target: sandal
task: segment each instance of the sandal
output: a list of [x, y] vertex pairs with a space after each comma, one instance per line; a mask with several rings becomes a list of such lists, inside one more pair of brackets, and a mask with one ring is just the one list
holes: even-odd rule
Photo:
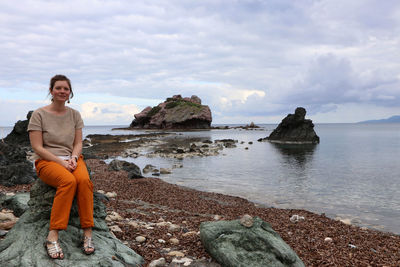
[[[90, 237], [84, 236], [82, 239], [82, 250], [84, 254], [89, 255], [93, 253], [94, 253], [95, 249], [94, 244], [93, 246], [93, 241], [92, 237]], [[93, 249], [94, 250], [89, 250], [89, 249]]]
[[64, 257], [64, 255], [60, 245], [58, 241], [50, 241], [46, 239], [45, 243], [44, 241], [44, 246], [47, 252], [48, 256], [52, 259], [61, 259], [61, 261]]

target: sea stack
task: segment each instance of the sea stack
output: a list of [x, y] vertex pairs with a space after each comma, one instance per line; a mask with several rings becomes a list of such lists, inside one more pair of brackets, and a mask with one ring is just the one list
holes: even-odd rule
[[131, 128], [148, 129], [209, 129], [211, 126], [212, 117], [210, 108], [206, 105], [202, 105], [200, 98], [194, 95], [190, 97], [181, 98], [183, 97], [180, 95], [175, 95], [172, 97], [168, 98], [163, 102], [154, 107], [147, 107], [139, 113], [134, 115], [135, 118], [130, 125]]
[[319, 143], [320, 139], [319, 138], [314, 130], [314, 125], [310, 119], [305, 119], [306, 112], [305, 108], [301, 107], [297, 107], [294, 114], [288, 114], [271, 134], [263, 140], [267, 140], [271, 142], [282, 143], [305, 144], [315, 144]]

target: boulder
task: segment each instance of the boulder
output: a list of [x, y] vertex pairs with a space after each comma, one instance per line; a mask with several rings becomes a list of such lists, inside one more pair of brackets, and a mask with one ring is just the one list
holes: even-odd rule
[[162, 103], [154, 107], [147, 107], [139, 113], [134, 115], [135, 119], [131, 122], [130, 128], [160, 129], [209, 129], [211, 125], [212, 117], [210, 108], [206, 105], [201, 105], [201, 99], [196, 96], [183, 98], [179, 95], [168, 98]]
[[12, 131], [10, 134], [8, 134], [4, 141], [9, 144], [13, 144], [17, 145], [30, 147], [30, 143], [29, 134], [28, 135], [27, 129], [31, 115], [32, 115], [33, 111], [29, 111], [27, 115], [27, 119], [25, 120], [20, 120], [16, 122]]
[[304, 265], [300, 258], [296, 254], [271, 227], [269, 224], [258, 217], [254, 217], [251, 226], [245, 226], [241, 224], [240, 220], [226, 221], [203, 222], [200, 226], [200, 238], [205, 248], [212, 257], [223, 266], [233, 266], [237, 267], [241, 266], [245, 267], [250, 266], [284, 266], [299, 267]]
[[2, 201], [1, 205], [6, 208], [13, 211], [14, 214], [18, 217], [22, 215], [28, 208], [28, 202], [30, 198], [30, 197], [29, 193], [18, 193], [14, 195], [7, 197]]
[[31, 187], [29, 206], [28, 210], [23, 214], [4, 240], [0, 241], [0, 261], [3, 266], [15, 267], [68, 266], [122, 266], [142, 266], [144, 263], [144, 259], [128, 247], [123, 244], [110, 233], [105, 221], [106, 213], [106, 209], [103, 203], [99, 199], [96, 193], [94, 195], [94, 218], [95, 226], [93, 229], [93, 238], [96, 248], [95, 253], [89, 256], [83, 254], [81, 248], [78, 244], [83, 233], [80, 227], [78, 212], [75, 201], [71, 211], [69, 223], [67, 230], [60, 232], [59, 238], [65, 257], [63, 260], [53, 260], [49, 258], [43, 245], [48, 233], [51, 208], [53, 200], [56, 190], [39, 180]]
[[25, 149], [19, 146], [6, 143], [0, 142], [0, 184], [7, 186], [13, 186], [19, 184], [28, 184], [33, 182], [37, 177], [37, 176], [33, 168], [33, 164], [27, 160], [27, 155]]
[[272, 142], [289, 143], [302, 143], [300, 144], [308, 143], [317, 144], [320, 140], [315, 131], [314, 130], [314, 125], [311, 120], [305, 119], [306, 111], [303, 107], [299, 107], [295, 109], [295, 114], [288, 114], [282, 121], [274, 131], [265, 139]]
[[110, 170], [119, 171], [123, 170], [128, 172], [128, 177], [132, 179], [137, 178], [143, 178], [141, 171], [141, 170], [136, 164], [129, 162], [115, 159], [109, 163], [109, 168]]

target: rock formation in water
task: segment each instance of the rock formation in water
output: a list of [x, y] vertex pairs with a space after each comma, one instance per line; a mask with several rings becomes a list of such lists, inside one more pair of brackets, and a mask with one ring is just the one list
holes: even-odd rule
[[272, 142], [289, 143], [311, 143], [315, 144], [319, 143], [320, 139], [319, 138], [314, 130], [314, 125], [311, 120], [305, 119], [306, 111], [303, 107], [299, 107], [295, 109], [295, 114], [288, 114], [282, 121], [278, 126], [267, 138], [258, 141], [267, 140]]
[[10, 232], [7, 235], [5, 239], [0, 242], [0, 261], [2, 266], [17, 267], [66, 266], [86, 267], [91, 266], [142, 266], [144, 262], [143, 258], [137, 254], [131, 249], [123, 244], [110, 233], [105, 221], [106, 211], [104, 204], [100, 201], [100, 197], [98, 193], [94, 193], [94, 219], [93, 238], [96, 249], [95, 253], [89, 256], [83, 253], [79, 244], [82, 235], [77, 208], [75, 200], [71, 211], [69, 223], [67, 230], [60, 232], [59, 238], [65, 257], [63, 260], [53, 260], [49, 258], [43, 245], [49, 229], [50, 214], [53, 200], [56, 190], [49, 186], [38, 180], [31, 189], [28, 210], [24, 212]]
[[27, 120], [20, 120], [16, 122], [13, 129], [11, 133], [7, 135], [7, 136], [4, 140], [6, 143], [15, 145], [26, 146], [30, 147], [30, 143], [29, 136], [27, 130], [27, 129], [31, 115], [32, 115], [33, 111], [29, 111], [27, 115]]
[[209, 254], [218, 262], [223, 266], [270, 266], [303, 267], [304, 264], [294, 251], [282, 239], [271, 227], [269, 224], [258, 217], [253, 218], [248, 215], [244, 215], [240, 220], [226, 221], [204, 222], [200, 224], [200, 237], [203, 244]]
[[33, 164], [27, 160], [27, 155], [25, 149], [19, 146], [6, 143], [0, 142], [0, 184], [7, 186], [13, 186], [19, 184], [28, 184], [34, 181], [38, 177], [33, 169]]
[[210, 108], [206, 105], [201, 105], [201, 99], [196, 96], [182, 98], [181, 95], [174, 95], [174, 96], [154, 107], [147, 107], [139, 113], [134, 115], [135, 119], [131, 122], [130, 128], [158, 129], [209, 129], [211, 125], [212, 117]]

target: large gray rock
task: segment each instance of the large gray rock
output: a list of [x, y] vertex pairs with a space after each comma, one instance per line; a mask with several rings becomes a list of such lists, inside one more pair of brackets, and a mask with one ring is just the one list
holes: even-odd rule
[[61, 231], [59, 238], [65, 257], [63, 260], [53, 260], [49, 258], [43, 245], [48, 233], [51, 208], [55, 193], [55, 189], [38, 180], [33, 186], [30, 193], [29, 209], [23, 214], [4, 240], [0, 242], [0, 258], [1, 266], [14, 267], [71, 266], [77, 267], [100, 266], [142, 266], [144, 263], [144, 259], [128, 247], [123, 244], [110, 233], [105, 221], [106, 213], [105, 206], [98, 198], [96, 194], [94, 196], [94, 219], [93, 238], [95, 243], [96, 249], [95, 253], [89, 256], [83, 254], [79, 242], [82, 235], [76, 203], [74, 203], [71, 212], [68, 228], [66, 231]]
[[109, 168], [110, 170], [119, 171], [123, 170], [128, 172], [128, 177], [132, 179], [137, 178], [143, 178], [142, 174], [140, 169], [136, 164], [125, 161], [114, 159], [109, 164]]
[[205, 248], [212, 257], [223, 266], [241, 267], [274, 266], [278, 267], [285, 266], [296, 267], [305, 266], [297, 255], [281, 238], [271, 227], [267, 222], [256, 216], [253, 221], [247, 219], [241, 224], [240, 220], [227, 221], [205, 222], [201, 223], [200, 228], [200, 238]]
[[30, 147], [30, 143], [29, 136], [27, 130], [27, 129], [31, 115], [32, 115], [33, 111], [29, 111], [27, 115], [27, 119], [25, 120], [20, 120], [16, 122], [13, 129], [11, 133], [7, 135], [7, 136], [4, 140], [6, 143], [11, 144]]
[[314, 130], [314, 125], [311, 120], [305, 119], [306, 111], [303, 107], [299, 107], [295, 109], [295, 114], [288, 114], [282, 121], [278, 126], [266, 139], [272, 142], [291, 143], [311, 143], [316, 144], [320, 142], [319, 138]]
[[174, 96], [154, 107], [147, 107], [139, 113], [134, 115], [135, 118], [129, 127], [136, 128], [168, 129], [209, 129], [212, 121], [211, 109], [206, 105], [202, 105], [199, 97], [195, 96], [182, 98], [181, 95], [174, 95]]
[[30, 194], [28, 193], [18, 193], [13, 196], [5, 197], [4, 201], [0, 201], [2, 206], [8, 209], [12, 210], [15, 216], [20, 217], [28, 208], [28, 202], [30, 198]]
[[25, 149], [19, 146], [6, 143], [0, 142], [0, 184], [7, 186], [13, 186], [19, 184], [28, 184], [34, 181], [38, 177], [33, 169], [33, 164], [26, 159], [27, 155]]

